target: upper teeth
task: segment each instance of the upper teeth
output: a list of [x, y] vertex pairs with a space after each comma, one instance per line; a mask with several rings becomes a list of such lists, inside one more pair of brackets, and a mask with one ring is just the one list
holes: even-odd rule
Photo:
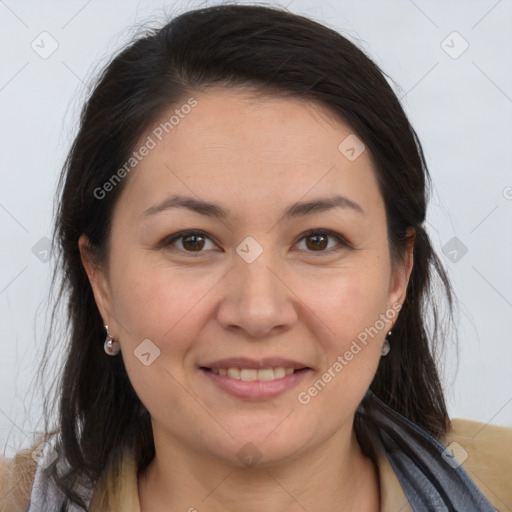
[[211, 369], [213, 373], [233, 378], [244, 381], [256, 381], [254, 380], [267, 381], [282, 378], [293, 373], [295, 369], [291, 368], [277, 367], [276, 368], [256, 369], [235, 368], [223, 369]]

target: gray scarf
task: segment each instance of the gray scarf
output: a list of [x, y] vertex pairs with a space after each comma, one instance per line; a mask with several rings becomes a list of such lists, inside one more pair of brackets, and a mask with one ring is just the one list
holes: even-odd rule
[[386, 454], [414, 512], [497, 512], [460, 465], [455, 468], [448, 464], [442, 455], [446, 447], [412, 422], [389, 407], [379, 399], [369, 390], [362, 402], [359, 411], [368, 416], [377, 430]]

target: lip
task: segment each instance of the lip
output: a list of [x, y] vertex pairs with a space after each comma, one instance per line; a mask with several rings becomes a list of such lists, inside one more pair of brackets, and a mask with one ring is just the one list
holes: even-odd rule
[[201, 363], [200, 368], [221, 369], [236, 368], [259, 369], [282, 367], [287, 368], [293, 368], [294, 370], [305, 369], [303, 368], [312, 369], [306, 364], [293, 360], [276, 357], [270, 357], [259, 359], [253, 359], [245, 357], [233, 357], [202, 364]]
[[201, 366], [200, 371], [207, 378], [219, 389], [233, 396], [246, 401], [262, 401], [271, 399], [283, 394], [297, 386], [312, 370], [309, 368], [304, 368], [284, 377], [270, 381], [243, 381], [230, 377], [216, 374]]

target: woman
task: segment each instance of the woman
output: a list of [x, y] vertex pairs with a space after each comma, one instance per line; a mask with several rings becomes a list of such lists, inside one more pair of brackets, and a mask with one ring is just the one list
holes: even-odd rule
[[372, 511], [419, 510], [509, 510], [510, 458], [502, 447], [512, 440], [511, 430], [462, 420], [450, 421], [432, 351], [439, 335], [435, 308], [432, 334], [425, 328], [431, 289], [438, 278], [452, 304], [450, 284], [424, 229], [429, 178], [420, 144], [399, 103], [377, 66], [344, 37], [308, 19], [266, 7], [224, 5], [184, 13], [162, 28], [134, 41], [107, 66], [82, 113], [81, 124], [64, 170], [55, 232], [62, 250], [63, 290], [69, 299], [69, 350], [60, 385], [59, 426], [35, 443], [37, 458], [28, 450], [3, 463], [3, 510], [167, 511], [172, 510]]

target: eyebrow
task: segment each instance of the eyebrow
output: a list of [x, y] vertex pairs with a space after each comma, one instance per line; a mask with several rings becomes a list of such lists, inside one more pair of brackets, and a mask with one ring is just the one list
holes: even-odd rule
[[[230, 215], [230, 211], [219, 204], [179, 195], [174, 195], [153, 206], [144, 211], [144, 216], [151, 215], [174, 208], [183, 207], [202, 215], [222, 219], [227, 219]], [[286, 209], [283, 214], [283, 218], [287, 220], [299, 217], [305, 217], [313, 214], [338, 208], [347, 208], [364, 215], [366, 214], [360, 205], [344, 196], [340, 195], [335, 195], [330, 197], [320, 198], [305, 202], [298, 202], [293, 204]]]

